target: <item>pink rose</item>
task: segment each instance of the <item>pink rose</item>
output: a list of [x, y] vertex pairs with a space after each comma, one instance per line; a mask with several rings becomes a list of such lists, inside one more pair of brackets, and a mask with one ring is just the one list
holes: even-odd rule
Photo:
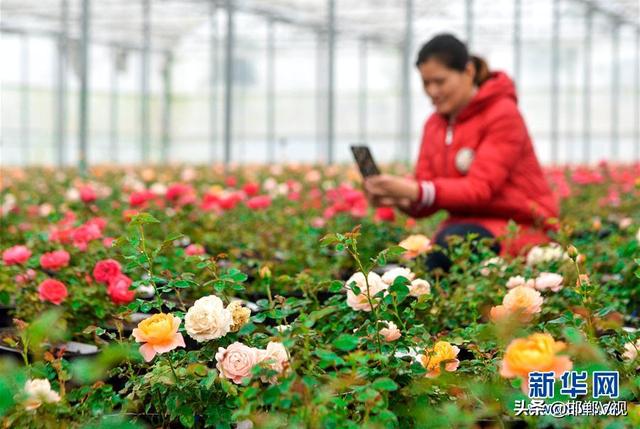
[[120, 274], [110, 279], [107, 291], [112, 301], [116, 304], [127, 304], [131, 302], [135, 297], [135, 291], [128, 288], [132, 285], [132, 280], [124, 274]]
[[554, 292], [557, 292], [562, 289], [563, 277], [559, 274], [546, 272], [542, 272], [535, 280], [535, 287], [538, 291], [542, 291], [548, 289]]
[[503, 304], [491, 308], [490, 315], [492, 321], [497, 322], [509, 317], [515, 316], [521, 322], [528, 322], [532, 320], [535, 314], [540, 313], [543, 301], [542, 297], [538, 291], [531, 287], [525, 286], [516, 286], [507, 293], [503, 300]]
[[269, 207], [271, 204], [271, 198], [265, 194], [260, 196], [255, 196], [246, 201], [246, 204], [250, 209], [255, 210], [263, 209]]
[[5, 265], [11, 265], [22, 264], [26, 262], [30, 257], [32, 253], [26, 246], [22, 245], [17, 245], [12, 247], [5, 250], [2, 255], [2, 258]]
[[121, 268], [120, 264], [116, 261], [112, 259], [107, 259], [98, 262], [95, 266], [93, 272], [93, 276], [95, 279], [97, 281], [105, 284], [110, 282], [110, 280], [120, 275], [121, 273]]
[[51, 279], [46, 279], [38, 286], [39, 297], [41, 301], [46, 301], [58, 305], [62, 303], [68, 295], [67, 287], [61, 282], [57, 280]]
[[252, 368], [262, 360], [263, 355], [261, 351], [238, 342], [235, 342], [226, 348], [220, 347], [215, 356], [217, 362], [216, 367], [220, 373], [221, 377], [229, 379], [237, 384], [241, 384], [243, 379], [251, 377]]
[[35, 279], [36, 275], [36, 274], [35, 270], [31, 269], [27, 269], [25, 273], [16, 275], [15, 278], [16, 283], [21, 284], [25, 284], [34, 279]]
[[205, 250], [203, 246], [198, 244], [191, 244], [185, 249], [185, 253], [190, 256], [201, 255], [205, 254]]
[[40, 264], [43, 269], [49, 269], [47, 270], [57, 271], [62, 268], [68, 266], [70, 258], [69, 253], [64, 250], [57, 250], [59, 251], [48, 252], [43, 254], [40, 258]]

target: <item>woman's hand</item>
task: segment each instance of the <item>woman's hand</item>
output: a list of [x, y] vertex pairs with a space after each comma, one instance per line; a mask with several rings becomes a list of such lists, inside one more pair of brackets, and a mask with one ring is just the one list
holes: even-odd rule
[[397, 176], [383, 174], [365, 178], [364, 185], [365, 192], [372, 202], [374, 204], [381, 201], [388, 202], [394, 201], [393, 205], [397, 205], [401, 200], [403, 205], [407, 205], [417, 200], [419, 193], [419, 185], [415, 180]]

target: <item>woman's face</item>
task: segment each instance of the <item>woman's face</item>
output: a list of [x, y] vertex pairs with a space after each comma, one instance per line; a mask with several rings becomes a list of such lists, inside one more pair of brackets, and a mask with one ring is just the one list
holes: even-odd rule
[[469, 62], [465, 70], [461, 72], [447, 67], [437, 59], [433, 58], [417, 66], [421, 75], [425, 91], [431, 99], [433, 105], [438, 113], [445, 115], [457, 114], [462, 107], [471, 99], [473, 92], [473, 77], [475, 73], [473, 63]]

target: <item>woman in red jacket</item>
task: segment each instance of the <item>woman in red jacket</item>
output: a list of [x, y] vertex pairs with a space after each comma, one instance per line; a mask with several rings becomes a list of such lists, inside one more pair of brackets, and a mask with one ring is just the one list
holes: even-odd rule
[[395, 206], [414, 217], [426, 217], [441, 209], [448, 211], [450, 217], [440, 226], [435, 238], [437, 244], [446, 248], [448, 236], [474, 233], [481, 237], [501, 238], [506, 235], [509, 219], [519, 224], [519, 232], [513, 240], [501, 242], [495, 249], [498, 253], [517, 254], [529, 245], [539, 244], [549, 241], [545, 231], [552, 226], [548, 220], [558, 215], [558, 203], [544, 177], [523, 119], [518, 109], [514, 84], [508, 76], [501, 72], [490, 72], [485, 62], [479, 58], [470, 56], [465, 45], [452, 35], [444, 34], [435, 37], [423, 46], [419, 53], [416, 65], [421, 75], [426, 93], [431, 99], [436, 111], [428, 119], [424, 127], [422, 142], [414, 179], [388, 175], [372, 176], [365, 181], [365, 190], [374, 204]]

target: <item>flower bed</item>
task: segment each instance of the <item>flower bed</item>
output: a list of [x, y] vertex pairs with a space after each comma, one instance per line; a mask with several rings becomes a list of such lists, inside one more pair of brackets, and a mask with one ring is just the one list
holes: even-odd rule
[[[636, 426], [640, 424], [639, 329], [640, 288], [640, 166], [550, 169], [546, 172], [563, 204], [552, 245], [530, 249], [517, 258], [498, 258], [484, 242], [473, 248], [467, 240], [453, 240], [445, 251], [454, 263], [450, 272], [426, 271], [425, 259], [435, 248], [428, 239], [444, 212], [426, 220], [414, 220], [389, 210], [369, 208], [354, 170], [340, 167], [244, 167], [226, 176], [216, 169], [166, 167], [133, 169], [97, 168], [83, 181], [72, 171], [8, 170], [3, 174], [0, 289], [0, 375], [0, 411], [5, 427], [103, 427], [356, 427], [581, 427]], [[551, 373], [555, 388], [547, 402], [578, 400], [612, 403], [614, 398], [569, 397], [562, 390], [564, 371], [585, 371], [590, 381], [597, 371], [619, 372], [619, 398], [627, 407], [627, 416], [581, 417], [524, 416], [516, 405], [532, 392], [531, 373]], [[388, 167], [399, 174], [407, 173], [401, 165]]]

